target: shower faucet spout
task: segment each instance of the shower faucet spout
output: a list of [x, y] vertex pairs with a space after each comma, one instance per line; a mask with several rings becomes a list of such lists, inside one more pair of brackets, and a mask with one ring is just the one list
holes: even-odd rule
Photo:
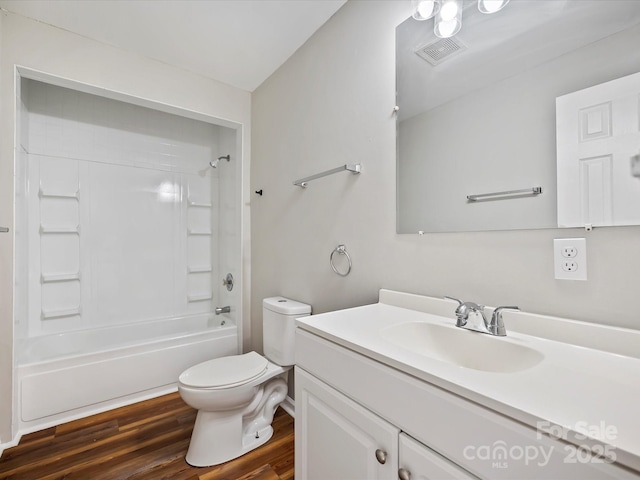
[[216, 307], [215, 310], [215, 314], [218, 315], [222, 314], [223, 313], [230, 313], [230, 306], [225, 306], [223, 307]]

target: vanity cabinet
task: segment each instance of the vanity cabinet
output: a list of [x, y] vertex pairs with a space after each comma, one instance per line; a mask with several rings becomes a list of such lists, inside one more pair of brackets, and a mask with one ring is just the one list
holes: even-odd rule
[[468, 479], [475, 478], [536, 480], [549, 478], [564, 479], [639, 479], [638, 473], [596, 457], [564, 440], [553, 438], [527, 425], [509, 418], [509, 405], [486, 407], [459, 394], [453, 385], [446, 389], [417, 378], [393, 364], [344, 347], [298, 327], [296, 334], [296, 359], [295, 380], [296, 408], [295, 455], [297, 480], [340, 480], [411, 479]]
[[401, 480], [467, 480], [478, 479], [476, 477], [417, 441], [405, 433], [401, 433], [399, 437], [399, 466], [397, 478]]
[[392, 480], [397, 478], [401, 480], [472, 479], [476, 478], [402, 432], [396, 427], [298, 367], [296, 374], [296, 478], [302, 480], [336, 480], [341, 479]]
[[303, 370], [297, 370], [295, 374], [296, 408], [295, 436], [300, 448], [296, 444], [296, 453], [305, 453], [296, 458], [296, 478], [300, 480], [360, 479], [377, 480], [393, 479], [397, 471], [399, 429], [312, 376]]

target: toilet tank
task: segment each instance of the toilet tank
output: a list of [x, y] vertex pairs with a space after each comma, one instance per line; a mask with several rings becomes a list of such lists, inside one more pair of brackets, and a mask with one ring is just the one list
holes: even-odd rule
[[295, 345], [295, 319], [306, 316], [311, 315], [311, 306], [300, 302], [282, 297], [271, 297], [263, 300], [263, 349], [265, 357], [277, 364], [283, 366], [294, 365]]

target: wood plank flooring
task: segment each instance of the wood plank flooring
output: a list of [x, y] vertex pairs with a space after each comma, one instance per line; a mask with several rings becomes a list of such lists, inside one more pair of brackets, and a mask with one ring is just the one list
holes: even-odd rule
[[289, 480], [294, 478], [294, 429], [292, 417], [279, 408], [273, 421], [274, 435], [267, 444], [239, 458], [218, 466], [199, 468], [189, 466], [184, 459], [188, 446], [196, 412], [182, 401], [178, 392], [50, 428], [24, 436], [18, 446], [5, 450], [0, 460], [0, 479], [43, 480], [112, 480], [121, 479], [144, 480]]

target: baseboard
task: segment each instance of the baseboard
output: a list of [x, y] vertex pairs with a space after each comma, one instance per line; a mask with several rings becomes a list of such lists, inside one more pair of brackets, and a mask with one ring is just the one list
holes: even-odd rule
[[287, 396], [283, 402], [279, 405], [292, 417], [295, 418], [295, 402], [291, 397]]
[[0, 444], [0, 458], [5, 450], [18, 445], [20, 440], [22, 436], [23, 435], [19, 433], [11, 440], [5, 443]]

